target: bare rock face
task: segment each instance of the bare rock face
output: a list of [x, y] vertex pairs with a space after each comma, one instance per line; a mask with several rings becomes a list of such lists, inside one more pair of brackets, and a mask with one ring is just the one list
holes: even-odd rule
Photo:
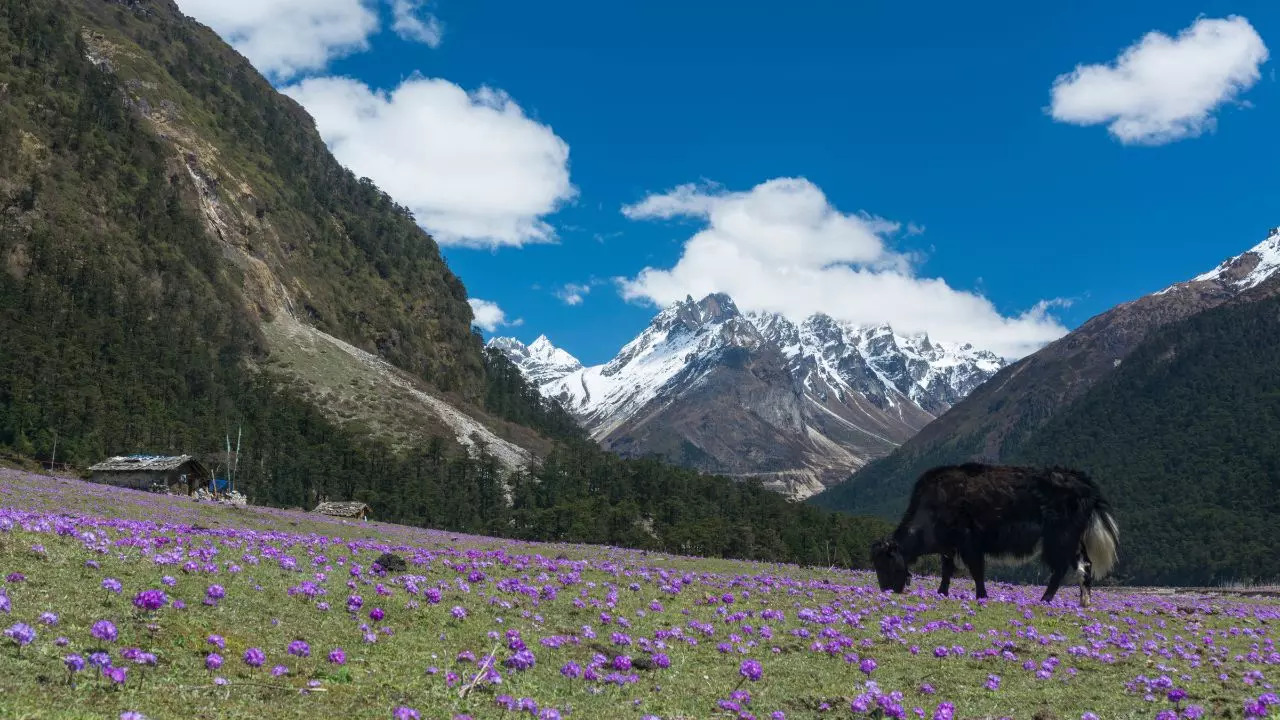
[[775, 490], [801, 499], [839, 482], [870, 459], [887, 454], [1004, 365], [993, 353], [932, 342], [926, 335], [902, 336], [888, 326], [853, 326], [819, 313], [798, 324], [774, 313], [741, 313], [729, 295], [711, 294], [699, 301], [688, 298], [661, 311], [646, 329], [603, 366], [586, 367], [542, 337], [527, 347], [514, 338], [494, 338], [489, 345], [503, 351], [546, 396], [559, 400], [603, 446], [626, 456], [658, 455], [687, 466], [731, 476], [756, 477]]

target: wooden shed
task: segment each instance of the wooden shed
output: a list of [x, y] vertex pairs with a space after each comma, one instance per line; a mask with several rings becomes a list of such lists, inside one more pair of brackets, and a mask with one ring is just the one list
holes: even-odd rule
[[113, 457], [90, 467], [91, 481], [104, 484], [141, 490], [165, 491], [189, 494], [200, 487], [207, 487], [212, 477], [210, 471], [191, 455], [168, 456], [131, 455]]
[[326, 501], [320, 503], [312, 512], [338, 517], [366, 520], [370, 509], [367, 504], [357, 501]]

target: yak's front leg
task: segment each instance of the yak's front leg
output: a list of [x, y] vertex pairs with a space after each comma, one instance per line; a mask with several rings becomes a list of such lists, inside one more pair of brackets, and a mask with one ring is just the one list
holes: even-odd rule
[[941, 568], [941, 582], [937, 592], [945, 597], [949, 594], [949, 587], [956, 568], [954, 556], [953, 552], [944, 552], [941, 556], [942, 567]]

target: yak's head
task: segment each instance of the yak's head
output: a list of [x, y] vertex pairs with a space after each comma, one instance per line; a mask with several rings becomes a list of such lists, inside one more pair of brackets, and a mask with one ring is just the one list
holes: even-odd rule
[[904, 592], [910, 576], [906, 560], [897, 542], [892, 539], [882, 539], [873, 543], [871, 547], [871, 559], [876, 572], [881, 591], [892, 590], [896, 593]]

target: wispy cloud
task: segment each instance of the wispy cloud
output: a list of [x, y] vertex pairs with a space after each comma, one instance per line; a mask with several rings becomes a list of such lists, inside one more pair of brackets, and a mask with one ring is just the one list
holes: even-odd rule
[[426, 0], [392, 0], [393, 22], [393, 30], [403, 39], [425, 44], [434, 49], [440, 46], [443, 39], [443, 23], [433, 14], [424, 9], [427, 4]]

